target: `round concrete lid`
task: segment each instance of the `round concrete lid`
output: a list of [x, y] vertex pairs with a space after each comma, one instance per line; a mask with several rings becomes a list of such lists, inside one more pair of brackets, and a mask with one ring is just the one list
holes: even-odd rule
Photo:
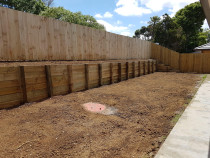
[[98, 103], [94, 103], [91, 102], [83, 104], [83, 107], [88, 111], [95, 113], [99, 113], [103, 112], [106, 108], [106, 106]]

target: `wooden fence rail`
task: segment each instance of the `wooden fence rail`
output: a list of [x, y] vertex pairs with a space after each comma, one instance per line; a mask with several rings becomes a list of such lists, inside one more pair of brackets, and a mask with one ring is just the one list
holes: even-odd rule
[[156, 71], [156, 62], [153, 60], [148, 61], [148, 60], [141, 61], [117, 62], [110, 63], [110, 62], [91, 64], [84, 64], [62, 65], [54, 65], [32, 66], [5, 67], [0, 67], [0, 109], [12, 107], [22, 104], [30, 102], [40, 101], [53, 96], [60, 95], [68, 94], [68, 93], [80, 91], [97, 87], [110, 84], [115, 83], [146, 74], [150, 74]]
[[151, 55], [151, 42], [115, 34], [100, 30], [95, 29], [88, 27], [65, 22], [49, 18], [39, 16], [14, 10], [6, 8], [0, 7], [0, 61], [31, 61], [54, 60], [100, 60], [123, 59], [149, 59]]

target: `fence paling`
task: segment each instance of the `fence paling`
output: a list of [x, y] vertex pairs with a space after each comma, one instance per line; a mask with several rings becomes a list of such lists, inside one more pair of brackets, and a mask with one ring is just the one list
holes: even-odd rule
[[54, 60], [96, 60], [119, 59], [149, 59], [151, 55], [151, 42], [141, 40], [114, 34], [101, 30], [99, 30], [75, 24], [64, 22], [50, 18], [43, 17], [6, 8], [0, 7], [0, 33], [3, 42], [0, 42], [0, 61], [26, 61], [31, 60], [31, 61]]

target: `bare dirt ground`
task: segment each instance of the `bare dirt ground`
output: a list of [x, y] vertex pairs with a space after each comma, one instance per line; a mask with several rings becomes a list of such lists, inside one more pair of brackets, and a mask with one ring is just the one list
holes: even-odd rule
[[[172, 119], [179, 113], [185, 109], [184, 104], [188, 103], [195, 91], [195, 87], [201, 79], [200, 75], [193, 74], [171, 73], [156, 73], [144, 76], [119, 83], [82, 92], [74, 93], [64, 96], [54, 97], [42, 102], [24, 105], [14, 109], [0, 111], [0, 157], [4, 158], [9, 157], [55, 157], [84, 158], [88, 157], [99, 158], [129, 158], [133, 157], [138, 158], [154, 157], [164, 139], [169, 133], [173, 126]], [[95, 102], [104, 104], [118, 109], [118, 112], [114, 115], [105, 116], [105, 115], [91, 113], [84, 110], [81, 105], [88, 102]]]

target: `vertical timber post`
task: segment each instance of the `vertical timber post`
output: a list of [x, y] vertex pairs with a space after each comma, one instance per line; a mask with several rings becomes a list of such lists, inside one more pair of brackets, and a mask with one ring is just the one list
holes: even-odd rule
[[23, 98], [22, 102], [23, 104], [28, 102], [27, 97], [26, 83], [25, 78], [25, 73], [24, 66], [20, 66], [20, 75], [21, 87], [23, 94]]
[[138, 72], [138, 76], [141, 76], [141, 63], [142, 62], [138, 61], [138, 65], [139, 71]]
[[72, 71], [72, 65], [67, 65], [68, 71], [69, 85], [69, 92], [72, 93], [73, 91], [73, 71], [72, 73], [73, 69]]
[[98, 64], [98, 68], [99, 78], [99, 86], [102, 86], [102, 64]]
[[53, 92], [52, 81], [51, 74], [50, 65], [45, 65], [45, 70], [46, 74], [47, 84], [48, 96], [51, 97], [53, 96]]
[[129, 62], [126, 62], [126, 80], [130, 79], [129, 78]]

